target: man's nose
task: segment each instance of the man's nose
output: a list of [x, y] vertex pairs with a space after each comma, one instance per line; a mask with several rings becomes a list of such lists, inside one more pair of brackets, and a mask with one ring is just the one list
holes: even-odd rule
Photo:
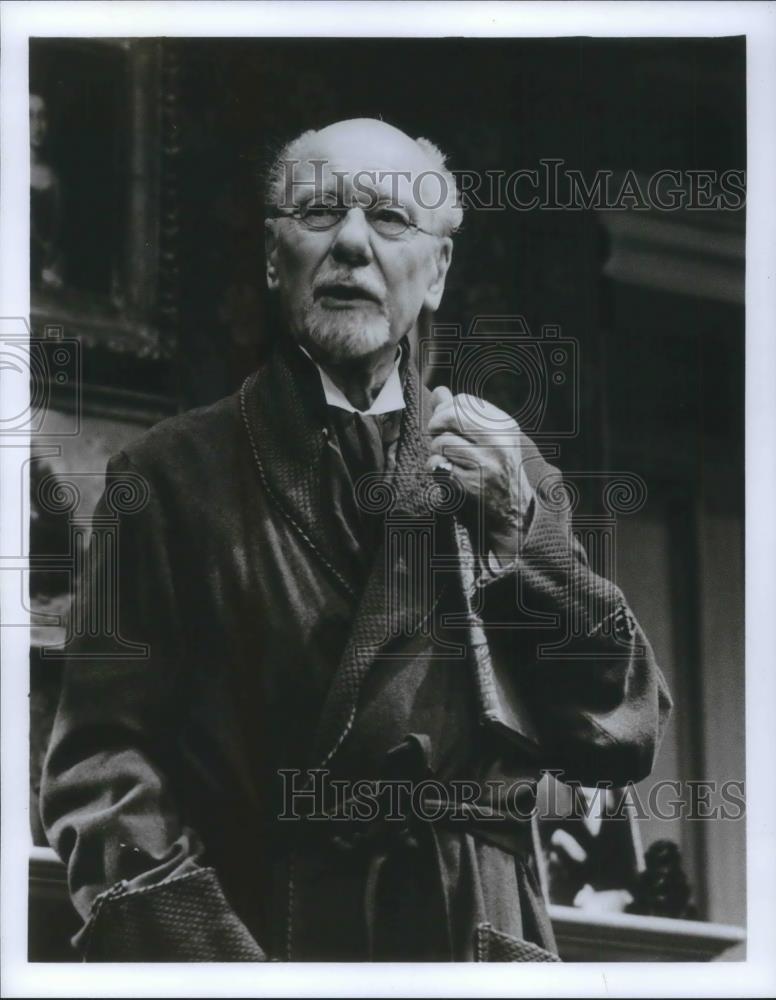
[[363, 210], [358, 207], [353, 207], [345, 215], [342, 221], [336, 229], [331, 251], [335, 258], [344, 262], [357, 265], [364, 265], [369, 263], [373, 258], [371, 243], [371, 228]]

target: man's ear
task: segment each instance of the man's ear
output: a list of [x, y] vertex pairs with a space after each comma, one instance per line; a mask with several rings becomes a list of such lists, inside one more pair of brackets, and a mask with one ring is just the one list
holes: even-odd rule
[[432, 277], [424, 298], [424, 307], [433, 313], [437, 310], [441, 301], [445, 286], [446, 276], [452, 260], [453, 242], [450, 237], [443, 237], [439, 240], [433, 265]]
[[278, 287], [277, 259], [278, 247], [277, 236], [273, 219], [267, 219], [264, 224], [265, 238], [266, 275], [268, 288], [272, 291]]

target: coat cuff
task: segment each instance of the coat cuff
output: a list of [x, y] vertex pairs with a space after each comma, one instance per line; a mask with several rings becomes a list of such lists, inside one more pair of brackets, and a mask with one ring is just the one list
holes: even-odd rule
[[88, 922], [73, 940], [85, 961], [192, 962], [248, 962], [267, 961], [267, 956], [228, 904], [213, 868], [202, 868], [197, 871], [174, 877], [152, 886], [130, 889], [126, 881], [119, 882], [96, 899]]

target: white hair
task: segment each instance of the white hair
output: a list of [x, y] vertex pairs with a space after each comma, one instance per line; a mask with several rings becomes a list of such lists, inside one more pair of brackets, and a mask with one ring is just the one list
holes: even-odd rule
[[[418, 137], [414, 141], [429, 163], [429, 169], [426, 173], [438, 178], [440, 186], [440, 203], [434, 206], [433, 210], [437, 218], [441, 220], [444, 235], [452, 235], [460, 228], [463, 218], [463, 211], [455, 177], [447, 166], [447, 158], [436, 144], [424, 137]], [[265, 204], [268, 208], [277, 209], [284, 200], [287, 192], [288, 165], [300, 162], [306, 143], [318, 133], [310, 128], [285, 144], [273, 158], [266, 172], [264, 188]]]

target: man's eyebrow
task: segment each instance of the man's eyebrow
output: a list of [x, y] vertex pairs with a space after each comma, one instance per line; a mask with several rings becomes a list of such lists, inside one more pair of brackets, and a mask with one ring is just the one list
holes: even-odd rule
[[295, 203], [297, 208], [301, 208], [318, 199], [325, 199], [343, 207], [352, 207], [363, 204], [365, 198], [369, 209], [388, 206], [400, 209], [408, 214], [413, 219], [416, 214], [416, 207], [400, 198], [395, 198], [391, 192], [383, 191], [376, 187], [369, 191], [350, 191], [342, 197], [343, 192], [337, 188], [337, 184], [331, 184], [320, 186], [312, 190], [307, 189], [299, 194]]
[[312, 189], [306, 187], [298, 196], [296, 200], [296, 205], [304, 205], [316, 198], [333, 195], [336, 195], [340, 192], [335, 184], [315, 185]]
[[382, 204], [390, 204], [395, 207], [399, 207], [411, 214], [416, 214], [418, 207], [412, 196], [412, 191], [400, 190], [398, 185], [389, 178], [399, 172], [385, 171], [378, 175], [377, 180], [373, 187], [375, 195], [375, 203]]
[[417, 217], [418, 207], [413, 200], [402, 196], [409, 192], [401, 191], [398, 179], [412, 176], [411, 171], [364, 169], [356, 171], [335, 171], [305, 183], [298, 183], [293, 202], [296, 208], [302, 208], [317, 199], [335, 200], [337, 204], [346, 207], [362, 206], [366, 198], [368, 208], [389, 206], [403, 210], [413, 221]]
[[403, 199], [394, 197], [392, 193], [387, 193], [377, 190], [375, 191], [374, 206], [381, 206], [389, 205], [392, 207], [400, 208], [407, 212], [411, 212], [412, 206], [406, 203]]

